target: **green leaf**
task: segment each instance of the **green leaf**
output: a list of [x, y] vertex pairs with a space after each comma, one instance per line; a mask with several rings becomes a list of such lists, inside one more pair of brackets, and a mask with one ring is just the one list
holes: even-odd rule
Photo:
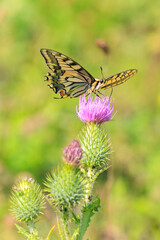
[[53, 230], [54, 230], [55, 226], [56, 225], [54, 225], [49, 232], [48, 236], [47, 237], [45, 240], [49, 240], [50, 237]]
[[57, 222], [60, 238], [61, 236], [61, 240], [65, 240], [65, 237], [62, 229], [61, 226], [58, 216], [57, 217]]
[[72, 214], [73, 218], [74, 219], [76, 224], [79, 224], [80, 222], [80, 217], [78, 215], [78, 218], [72, 210]]
[[27, 239], [28, 240], [40, 240], [40, 239], [37, 235], [37, 233], [31, 233], [22, 227], [17, 224], [15, 224], [18, 230], [18, 232], [25, 236]]
[[18, 232], [24, 235], [28, 238], [30, 236], [30, 232], [23, 228], [17, 224], [15, 224], [18, 230]]
[[74, 232], [71, 238], [71, 240], [75, 240], [77, 235], [78, 235], [79, 230], [79, 226]]
[[96, 212], [97, 212], [100, 207], [100, 198], [99, 200], [98, 196], [96, 200], [89, 203], [85, 206], [83, 207], [82, 212], [82, 216], [80, 222], [80, 226], [79, 233], [76, 239], [77, 240], [82, 240], [86, 231], [89, 226], [91, 219], [91, 218], [95, 213]]

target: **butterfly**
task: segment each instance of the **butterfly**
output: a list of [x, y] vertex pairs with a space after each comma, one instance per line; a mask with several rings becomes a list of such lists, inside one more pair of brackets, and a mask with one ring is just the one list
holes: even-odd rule
[[86, 70], [79, 64], [73, 60], [69, 57], [59, 52], [53, 50], [47, 49], [41, 49], [40, 51], [45, 60], [47, 65], [51, 71], [48, 72], [45, 77], [45, 81], [48, 81], [48, 85], [56, 94], [60, 94], [60, 98], [64, 98], [68, 97], [73, 98], [78, 97], [83, 94], [89, 95], [87, 94], [95, 93], [96, 95], [101, 94], [99, 90], [108, 88], [116, 86], [126, 81], [131, 77], [137, 73], [137, 69], [130, 69], [106, 78], [98, 79], [100, 78], [95, 78]]

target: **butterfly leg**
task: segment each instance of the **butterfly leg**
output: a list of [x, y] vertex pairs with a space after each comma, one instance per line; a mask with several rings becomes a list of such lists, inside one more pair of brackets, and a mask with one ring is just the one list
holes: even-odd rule
[[100, 92], [98, 90], [98, 93], [104, 97], [104, 95]]
[[110, 101], [113, 91], [113, 87], [111, 85], [111, 92], [109, 98]]
[[101, 98], [100, 94], [101, 95], [104, 97], [104, 96], [101, 92], [97, 91], [94, 92], [97, 97]]
[[91, 93], [89, 93], [84, 96], [86, 97]]
[[100, 98], [101, 96], [98, 94], [99, 92], [100, 94], [99, 90], [98, 93], [97, 92], [94, 92], [96, 96]]

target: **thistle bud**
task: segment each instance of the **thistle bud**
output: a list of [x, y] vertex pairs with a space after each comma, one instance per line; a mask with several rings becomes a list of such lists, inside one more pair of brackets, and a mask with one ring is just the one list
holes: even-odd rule
[[101, 129], [99, 124], [89, 123], [91, 124], [87, 124], [84, 128], [81, 135], [81, 144], [83, 152], [83, 158], [81, 159], [81, 163], [82, 165], [87, 167], [96, 168], [100, 169], [104, 167], [106, 168], [108, 166], [108, 162], [110, 158], [111, 148], [110, 140], [108, 139]]
[[64, 208], [72, 207], [74, 206], [84, 198], [85, 194], [85, 187], [86, 183], [82, 174], [79, 170], [80, 169], [76, 169], [71, 166], [67, 165], [66, 165], [62, 167], [62, 169], [58, 168], [58, 170], [47, 177], [47, 179], [45, 183], [46, 187], [46, 189], [45, 189], [48, 193], [48, 197], [51, 203], [56, 207], [61, 210], [66, 209]]
[[30, 179], [25, 178], [20, 181], [14, 186], [13, 185], [11, 196], [11, 209], [10, 209], [12, 213], [16, 218], [19, 221], [28, 222], [32, 220], [37, 218], [41, 213], [42, 215], [42, 210], [44, 207], [44, 198], [41, 190], [40, 187], [33, 179], [29, 178]]
[[74, 140], [70, 143], [72, 144], [70, 144], [64, 148], [63, 153], [63, 161], [68, 164], [73, 165], [79, 165], [80, 163], [80, 161], [82, 157], [82, 150], [78, 141], [79, 140]]

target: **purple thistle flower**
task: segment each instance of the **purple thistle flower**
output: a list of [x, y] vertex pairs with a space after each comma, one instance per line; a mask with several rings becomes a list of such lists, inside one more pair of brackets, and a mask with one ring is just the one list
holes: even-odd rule
[[101, 124], [113, 118], [112, 116], [113, 108], [113, 103], [112, 106], [109, 97], [97, 97], [96, 95], [94, 101], [91, 96], [88, 97], [88, 101], [86, 100], [85, 95], [81, 98], [83, 99], [79, 98], [79, 109], [80, 110], [76, 109], [77, 113], [77, 115], [82, 122], [88, 123], [92, 122]]
[[80, 163], [80, 161], [82, 157], [82, 150], [80, 145], [78, 141], [79, 140], [73, 140], [69, 145], [64, 148], [63, 153], [63, 161], [69, 164], [74, 165], [79, 165]]

